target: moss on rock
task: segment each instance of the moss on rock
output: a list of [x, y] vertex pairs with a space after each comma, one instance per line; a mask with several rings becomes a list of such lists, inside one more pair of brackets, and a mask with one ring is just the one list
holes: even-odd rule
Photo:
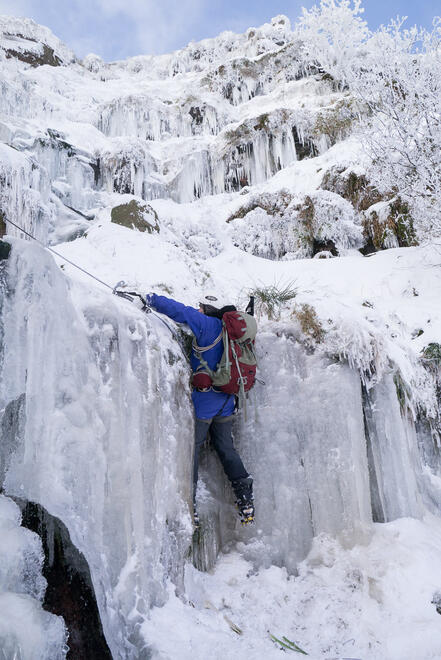
[[333, 105], [320, 111], [317, 115], [311, 136], [317, 141], [323, 136], [326, 136], [331, 146], [340, 140], [345, 138], [350, 132], [354, 123], [358, 118], [358, 112], [352, 98], [345, 98], [338, 101]]
[[359, 175], [352, 171], [347, 171], [345, 167], [337, 166], [327, 171], [324, 176], [320, 187], [325, 190], [336, 193], [351, 203], [357, 211], [362, 211], [366, 210], [375, 203], [385, 200], [385, 196], [380, 193], [375, 187], [370, 184], [367, 178], [364, 174]]
[[433, 364], [437, 366], [441, 365], [441, 344], [434, 342], [427, 344], [422, 351], [422, 353], [424, 360]]
[[355, 210], [361, 214], [365, 246], [360, 250], [364, 255], [392, 247], [407, 247], [417, 245], [417, 241], [412, 218], [407, 204], [396, 195], [396, 191], [381, 193], [376, 187], [371, 184], [365, 174], [358, 174], [343, 167], [337, 166], [327, 171], [324, 176], [320, 188], [337, 193], [352, 204]]
[[11, 246], [9, 243], [0, 240], [0, 261], [8, 259], [11, 250]]
[[111, 214], [111, 222], [125, 227], [143, 232], [151, 233], [160, 231], [157, 213], [150, 205], [132, 199], [129, 203], [120, 205], [112, 209]]
[[365, 212], [363, 222], [363, 231], [365, 239], [365, 247], [361, 250], [364, 254], [385, 249], [396, 246], [401, 247], [408, 247], [418, 245], [412, 219], [410, 215], [408, 205], [397, 197], [390, 201], [380, 213], [374, 208]]
[[398, 241], [399, 246], [402, 247], [414, 246], [418, 244], [412, 218], [409, 209], [408, 204], [404, 202], [398, 197], [390, 203], [390, 213], [391, 217], [394, 221], [395, 231]]

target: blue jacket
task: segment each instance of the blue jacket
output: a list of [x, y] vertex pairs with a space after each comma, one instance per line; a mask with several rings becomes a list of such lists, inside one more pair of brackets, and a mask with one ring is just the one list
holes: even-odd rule
[[[185, 323], [189, 326], [195, 337], [197, 345], [202, 347], [211, 345], [219, 335], [222, 329], [222, 322], [218, 318], [207, 316], [196, 309], [185, 305], [167, 297], [149, 293], [147, 297], [149, 303], [154, 309], [179, 323]], [[227, 416], [233, 414], [235, 406], [235, 396], [211, 390], [207, 392], [193, 390], [192, 397], [196, 417], [200, 419], [210, 419], [218, 415]], [[211, 369], [215, 370], [223, 352], [223, 343], [222, 341], [204, 354], [204, 358]], [[190, 363], [194, 372], [200, 363], [192, 348]]]

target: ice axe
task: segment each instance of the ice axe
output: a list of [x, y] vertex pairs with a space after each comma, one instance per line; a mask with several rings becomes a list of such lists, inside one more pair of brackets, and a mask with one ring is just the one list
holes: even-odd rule
[[132, 302], [134, 301], [134, 297], [138, 297], [141, 301], [143, 305], [142, 310], [147, 313], [151, 312], [150, 308], [147, 304], [146, 299], [140, 294], [136, 292], [126, 291], [120, 291], [119, 289], [126, 286], [126, 281], [121, 280], [114, 286], [113, 290], [113, 294], [123, 298]]

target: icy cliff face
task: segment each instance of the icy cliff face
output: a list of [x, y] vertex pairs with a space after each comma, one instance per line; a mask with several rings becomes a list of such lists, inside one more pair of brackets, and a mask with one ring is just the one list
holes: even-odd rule
[[[406, 244], [396, 225], [404, 213], [397, 198], [380, 199], [365, 177], [366, 158], [351, 131], [357, 119], [349, 96], [318, 71], [299, 67], [298, 43], [286, 17], [277, 17], [269, 24], [238, 35], [227, 33], [163, 57], [140, 57], [109, 64], [92, 55], [79, 62], [45, 28], [3, 17], [0, 143], [0, 225], [13, 249], [8, 259], [0, 261], [0, 484], [6, 494], [39, 503], [63, 521], [89, 565], [106, 639], [115, 658], [163, 657], [174, 637], [166, 618], [177, 615], [188, 624], [188, 639], [204, 638], [197, 619], [204, 604], [188, 559], [202, 570], [215, 567], [219, 552], [235, 549], [255, 579], [266, 568], [275, 577], [297, 574], [301, 561], [304, 581], [317, 565], [337, 554], [337, 544], [349, 551], [376, 538], [376, 523], [440, 513], [439, 388], [441, 317], [439, 310], [440, 276], [435, 248], [385, 251], [365, 260], [360, 253]], [[192, 415], [187, 364], [180, 330], [112, 295], [107, 286], [122, 278], [142, 292], [153, 290], [196, 306], [201, 288], [216, 288], [242, 306], [249, 292], [286, 285], [297, 290], [296, 298], [271, 310], [257, 297], [260, 333], [257, 348], [261, 378], [235, 428], [236, 442], [255, 481], [256, 526], [250, 530], [239, 527], [229, 486], [210, 448], [202, 456], [199, 502], [203, 533], [192, 541], [191, 506]], [[336, 616], [319, 644], [346, 655], [338, 621]], [[14, 222], [45, 244], [58, 244], [56, 259], [41, 247], [19, 239]], [[239, 652], [280, 653], [265, 639], [257, 649], [246, 635]], [[154, 607], [162, 608], [165, 623], [149, 624]], [[372, 637], [362, 639], [360, 654], [372, 650]], [[95, 275], [101, 283], [72, 267], [68, 259]], [[52, 48], [54, 63], [35, 60]], [[220, 641], [219, 658], [229, 649], [230, 639]], [[385, 658], [385, 637], [379, 641], [379, 658]], [[421, 603], [431, 600], [426, 584]]]
[[[23, 151], [23, 161], [15, 165], [3, 187], [4, 203], [11, 221], [19, 218], [18, 209], [14, 208], [14, 188], [30, 188], [52, 222], [40, 222], [50, 229], [52, 241], [64, 240], [68, 235], [84, 229], [84, 216], [94, 215], [93, 209], [109, 204], [109, 193], [128, 193], [147, 200], [165, 197], [181, 202], [263, 183], [295, 160], [310, 157], [327, 150], [340, 137], [344, 137], [354, 116], [343, 94], [333, 92], [333, 85], [320, 74], [312, 74], [302, 70], [297, 54], [299, 47], [286, 17], [277, 17], [272, 23], [241, 35], [226, 33], [216, 39], [200, 42], [170, 56], [131, 59], [124, 63], [106, 64], [92, 57], [78, 64], [63, 51], [63, 63], [69, 66], [35, 68], [18, 57], [8, 56], [3, 63], [0, 135], [7, 146]], [[56, 40], [47, 30], [31, 23], [2, 18], [3, 43], [22, 34], [47, 48], [54, 48]], [[17, 157], [6, 149], [2, 162]], [[339, 130], [337, 121], [341, 114], [346, 118]], [[328, 123], [337, 123], [330, 136]]]
[[113, 653], [136, 657], [136, 618], [164, 600], [164, 582], [168, 575], [178, 581], [190, 533], [188, 502], [190, 490], [191, 420], [185, 364], [178, 346], [157, 323], [147, 328], [143, 318], [112, 305], [107, 311], [92, 297], [79, 291], [76, 306], [61, 272], [41, 249], [29, 246], [24, 249], [16, 244], [7, 269], [3, 269], [1, 407], [3, 414], [2, 461], [3, 485], [7, 493], [40, 503], [68, 525], [74, 545], [83, 550], [91, 570], [106, 636]]

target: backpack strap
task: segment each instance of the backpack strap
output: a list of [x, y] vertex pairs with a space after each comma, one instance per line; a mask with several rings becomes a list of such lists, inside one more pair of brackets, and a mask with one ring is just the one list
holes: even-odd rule
[[245, 423], [247, 420], [246, 399], [244, 385], [244, 379], [241, 371], [239, 362], [233, 341], [231, 342], [232, 354], [235, 361], [239, 376], [239, 382], [238, 405], [238, 409], [243, 408], [244, 412], [244, 419]]
[[206, 373], [212, 380], [215, 372], [209, 367], [207, 362], [204, 358], [202, 354], [206, 352], [214, 347], [222, 340], [224, 331], [223, 328], [218, 336], [211, 345], [204, 347], [199, 347], [194, 339], [193, 344], [193, 349], [196, 356], [200, 363], [199, 365], [193, 374], [192, 379], [193, 383], [193, 377], [199, 373]]
[[195, 352], [195, 353], [199, 354], [207, 351], [211, 349], [215, 346], [221, 341], [223, 333], [223, 329], [218, 336], [211, 345], [204, 347], [199, 347], [194, 339], [193, 344], [193, 348]]

